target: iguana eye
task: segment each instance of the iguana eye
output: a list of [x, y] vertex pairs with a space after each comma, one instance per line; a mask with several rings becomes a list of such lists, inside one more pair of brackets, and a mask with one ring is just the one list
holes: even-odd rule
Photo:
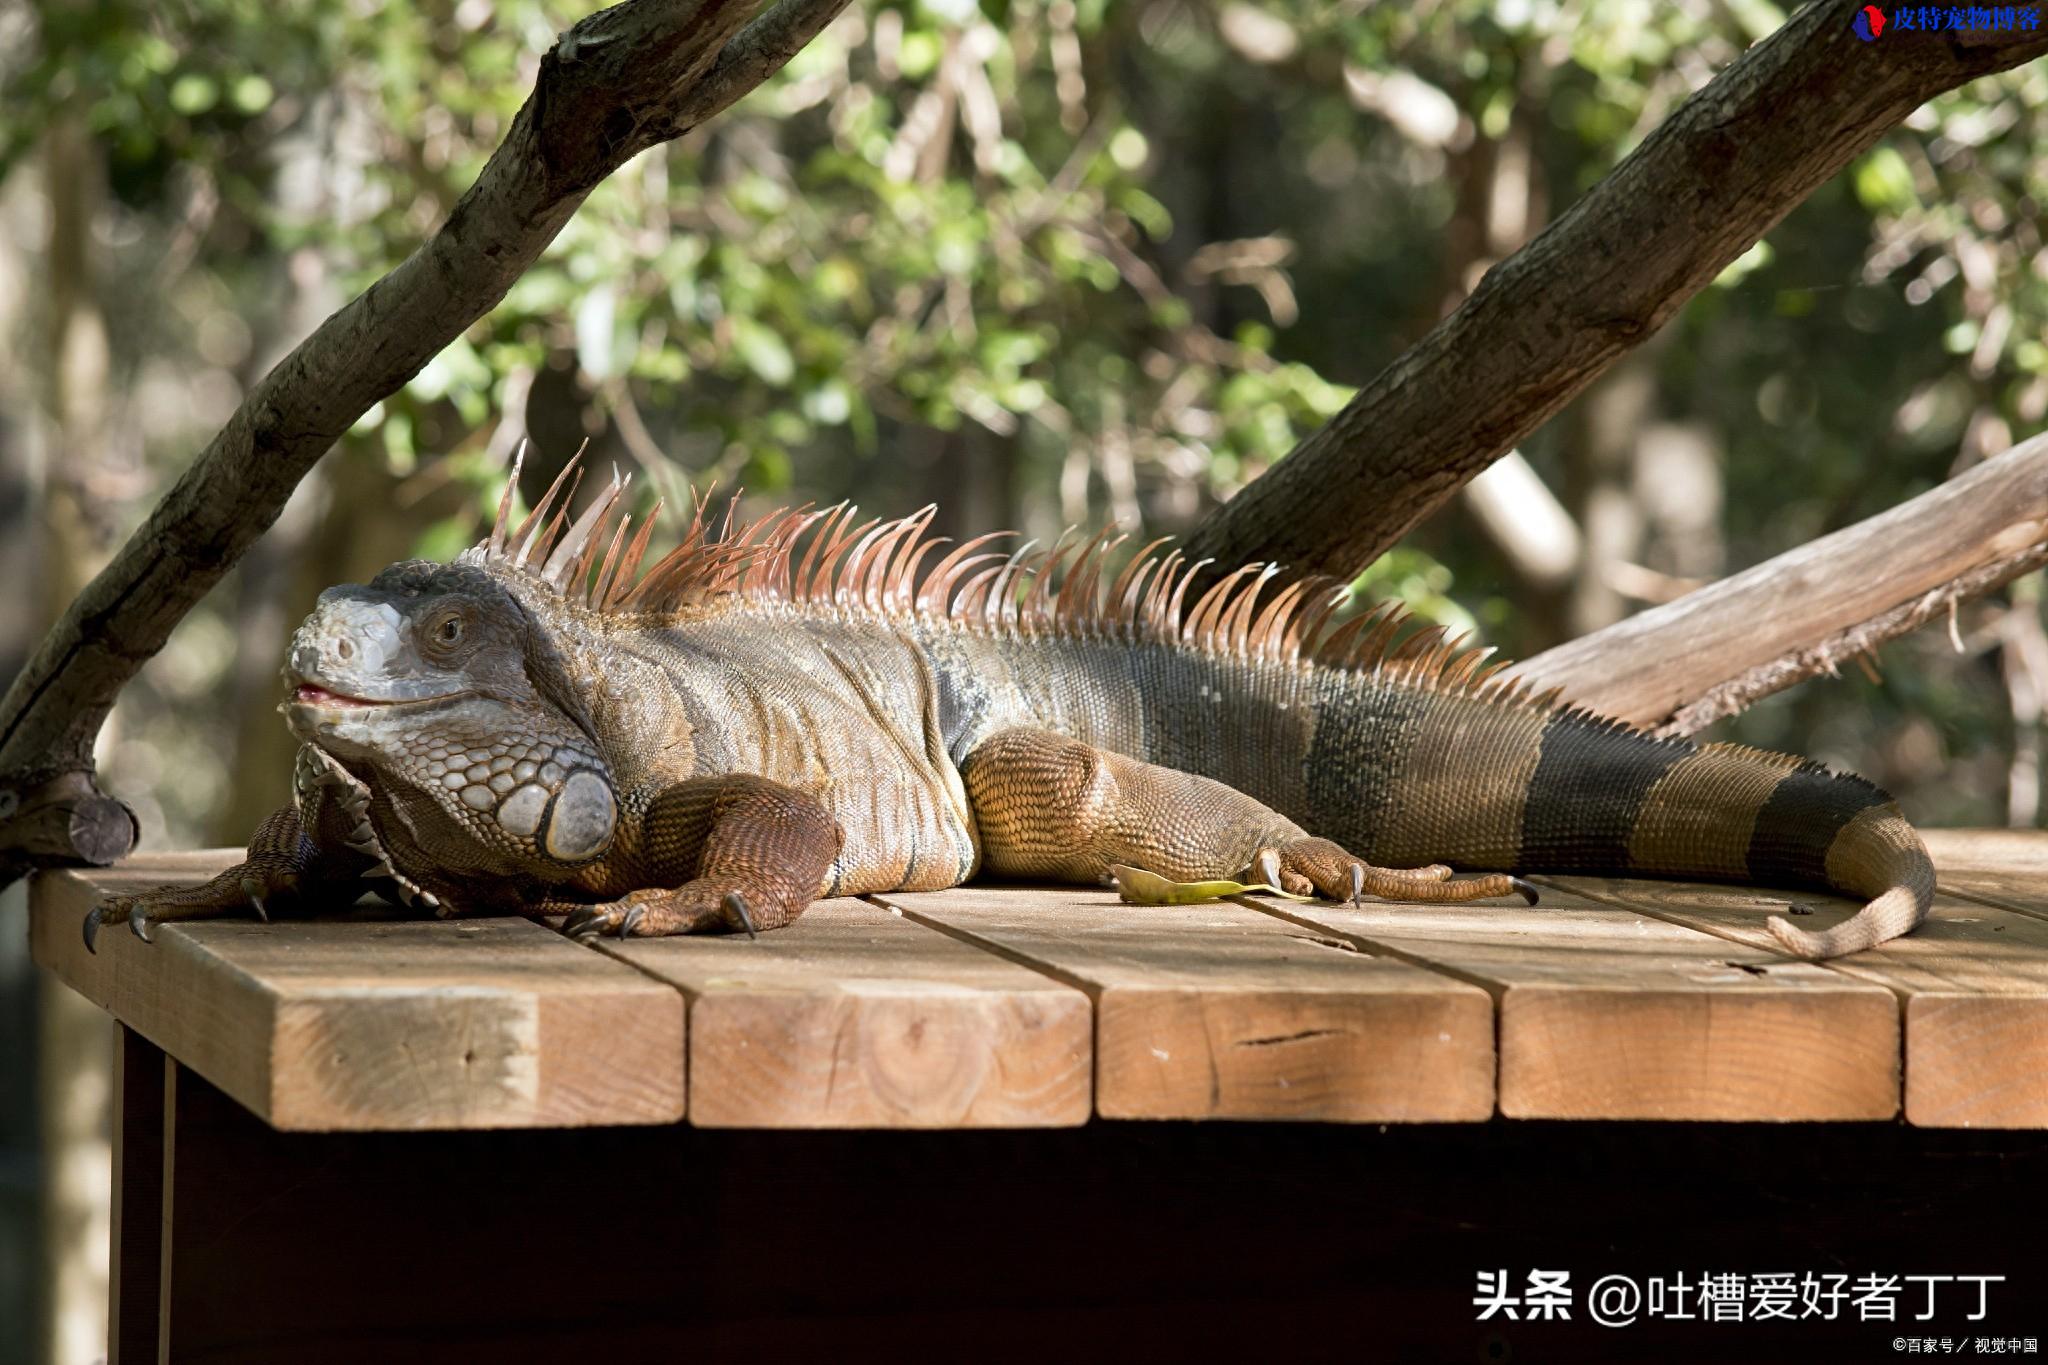
[[424, 638], [429, 653], [437, 657], [450, 658], [463, 640], [466, 630], [466, 623], [463, 611], [451, 609], [429, 619], [425, 626]]

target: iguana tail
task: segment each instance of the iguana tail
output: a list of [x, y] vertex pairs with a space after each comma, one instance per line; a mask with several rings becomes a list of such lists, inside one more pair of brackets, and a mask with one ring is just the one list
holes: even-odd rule
[[[1906, 933], [1926, 918], [1936, 881], [1925, 846], [1888, 794], [1860, 777], [1832, 772], [1819, 763], [1740, 746], [1661, 739], [1575, 709], [1547, 710], [1452, 693], [1411, 692], [1391, 709], [1406, 712], [1393, 773], [1384, 773], [1362, 840], [1376, 862], [1445, 861], [1457, 866], [1518, 871], [1652, 876], [1822, 888], [1868, 899], [1856, 916], [1818, 933], [1773, 916], [1769, 930], [1786, 951], [1814, 960], [1855, 952]], [[1389, 688], [1377, 698], [1382, 724], [1394, 696]]]
[[1860, 951], [1912, 931], [1927, 917], [1935, 890], [1935, 873], [1923, 842], [1892, 801], [1858, 815], [1837, 833], [1825, 856], [1824, 870], [1828, 884], [1836, 890], [1873, 898], [1853, 917], [1823, 931], [1807, 931], [1776, 915], [1767, 924], [1775, 939], [1788, 951], [1805, 958], [1824, 959]]
[[1809, 885], [1868, 900], [1853, 917], [1822, 931], [1805, 930], [1781, 915], [1767, 921], [1772, 936], [1787, 951], [1808, 959], [1828, 959], [1868, 948], [1908, 932], [1926, 918], [1935, 890], [1935, 874], [1923, 842], [1886, 792], [1858, 776], [1832, 772], [1820, 763], [1735, 745], [1685, 746], [1645, 791], [1630, 842], [1631, 870], [1774, 885]]

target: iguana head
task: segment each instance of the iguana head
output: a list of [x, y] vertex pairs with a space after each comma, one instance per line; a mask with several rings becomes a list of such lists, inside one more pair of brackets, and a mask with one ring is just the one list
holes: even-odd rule
[[392, 565], [368, 584], [327, 589], [292, 641], [284, 678], [292, 693], [283, 710], [295, 734], [335, 758], [371, 791], [381, 852], [401, 874], [446, 885], [450, 877], [558, 880], [606, 851], [617, 823], [613, 782], [555, 652], [512, 592], [484, 567], [413, 561]]

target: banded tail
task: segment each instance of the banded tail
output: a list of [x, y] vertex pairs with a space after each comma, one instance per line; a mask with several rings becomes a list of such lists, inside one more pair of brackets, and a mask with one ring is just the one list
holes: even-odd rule
[[1925, 920], [1936, 882], [1926, 848], [1889, 794], [1858, 776], [1833, 773], [1819, 763], [1742, 746], [1660, 739], [1579, 710], [1503, 707], [1452, 693], [1410, 692], [1396, 762], [1376, 793], [1353, 788], [1372, 805], [1368, 857], [1392, 865], [1441, 859], [1457, 866], [1515, 871], [1649, 876], [1814, 887], [1867, 899], [1854, 917], [1816, 933], [1774, 916], [1767, 927], [1786, 952], [1820, 960], [1859, 951], [1906, 933]]

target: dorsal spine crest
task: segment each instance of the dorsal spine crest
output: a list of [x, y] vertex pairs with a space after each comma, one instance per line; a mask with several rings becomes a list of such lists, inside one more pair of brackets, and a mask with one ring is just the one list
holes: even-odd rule
[[1074, 545], [1070, 528], [1048, 549], [1027, 541], [1010, 553], [982, 548], [1016, 533], [992, 532], [957, 544], [920, 577], [924, 559], [949, 541], [931, 534], [935, 505], [898, 519], [859, 522], [852, 503], [777, 509], [751, 522], [739, 522], [737, 492], [720, 520], [709, 516], [709, 496], [696, 496], [693, 517], [680, 543], [641, 573], [659, 501], [635, 531], [624, 504], [631, 478], [615, 475], [571, 525], [568, 514], [584, 467], [580, 451], [516, 528], [509, 521], [525, 448], [522, 442], [490, 534], [459, 561], [522, 577], [589, 611], [615, 615], [669, 615], [722, 600], [835, 614], [916, 619], [994, 634], [1069, 637], [1184, 648], [1242, 660], [1365, 672], [1413, 687], [1549, 712], [1559, 708], [1558, 690], [1537, 694], [1524, 682], [1502, 676], [1510, 665], [1438, 625], [1411, 630], [1416, 620], [1400, 602], [1388, 601], [1331, 624], [1351, 596], [1346, 584], [1321, 574], [1292, 581], [1261, 606], [1260, 599], [1281, 566], [1254, 562], [1220, 576], [1188, 608], [1186, 596], [1211, 560], [1190, 561], [1164, 537], [1148, 542], [1101, 591], [1105, 561], [1127, 540], [1113, 525]]

